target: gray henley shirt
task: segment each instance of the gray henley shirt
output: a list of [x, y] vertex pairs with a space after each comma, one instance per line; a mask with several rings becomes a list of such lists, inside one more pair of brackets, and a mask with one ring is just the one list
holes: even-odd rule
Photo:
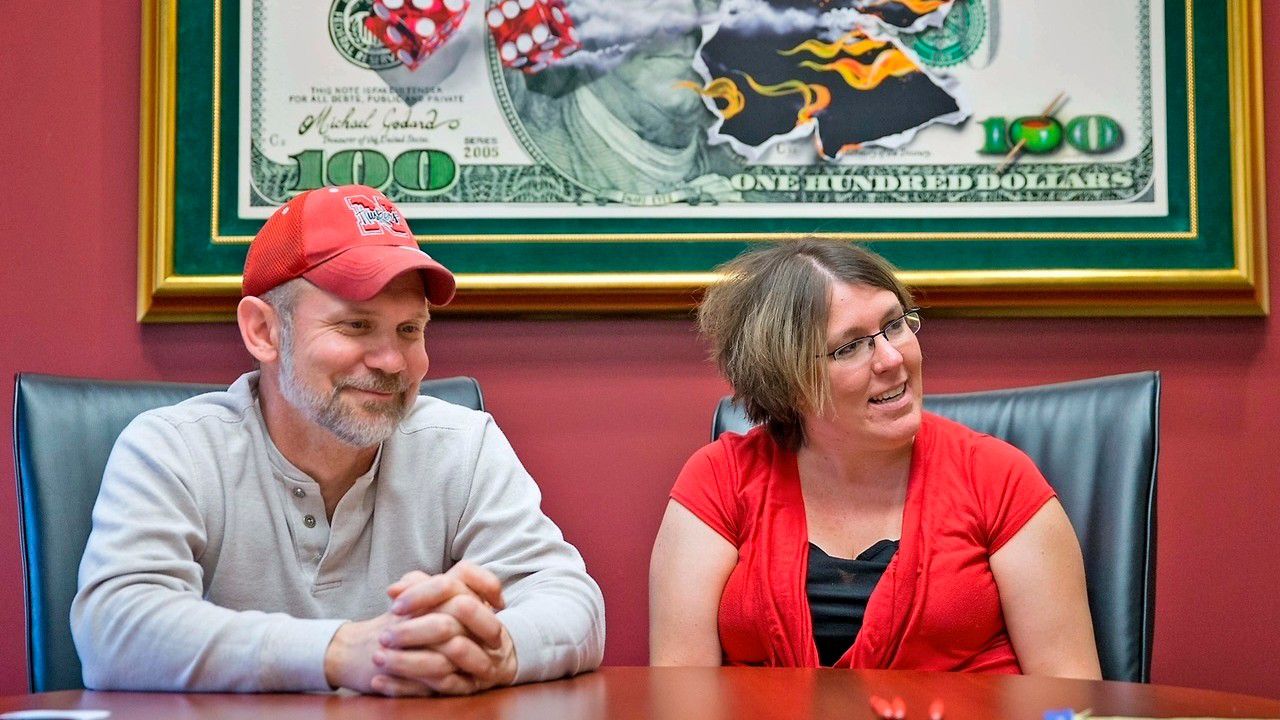
[[437, 574], [464, 559], [493, 571], [502, 582], [507, 607], [497, 614], [513, 639], [518, 663], [516, 682], [545, 680], [594, 669], [601, 661], [604, 643], [604, 605], [598, 585], [587, 575], [581, 556], [541, 510], [539, 490], [490, 416], [423, 395], [381, 450], [372, 468], [344, 495], [328, 523], [318, 484], [286, 460], [270, 441], [256, 398], [257, 373], [248, 373], [227, 389], [139, 415], [122, 433], [111, 454], [93, 514], [93, 528], [81, 564], [70, 620], [87, 687], [95, 689], [198, 691], [328, 691], [322, 660], [333, 634], [344, 621], [372, 618], [389, 609], [385, 588], [411, 569]]

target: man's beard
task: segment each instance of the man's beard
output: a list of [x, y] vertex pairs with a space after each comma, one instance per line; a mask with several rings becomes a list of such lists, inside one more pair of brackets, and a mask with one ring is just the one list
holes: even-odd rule
[[[299, 381], [294, 372], [291, 337], [282, 336], [279, 379], [281, 391], [286, 400], [310, 420], [329, 431], [344, 443], [361, 448], [377, 445], [388, 439], [408, 412], [413, 398], [406, 395], [407, 383], [402, 375], [387, 373], [370, 368], [370, 376], [362, 378], [346, 378], [339, 381], [328, 395], [318, 391]], [[347, 388], [393, 394], [392, 398], [386, 402], [366, 401], [359, 404], [368, 416], [362, 416], [344, 405], [341, 395]]]

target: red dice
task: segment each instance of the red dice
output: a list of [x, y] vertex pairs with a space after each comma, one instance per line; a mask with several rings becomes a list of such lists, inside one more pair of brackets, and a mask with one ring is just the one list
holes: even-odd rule
[[502, 64], [507, 67], [520, 69], [529, 74], [537, 73], [549, 65], [571, 54], [581, 48], [572, 19], [566, 10], [563, 0], [500, 0], [491, 4], [486, 14], [486, 21], [493, 36]]
[[374, 0], [371, 15], [365, 19], [365, 27], [392, 51], [397, 58], [411, 70], [415, 69], [433, 52], [448, 40], [457, 30], [470, 4], [470, 0]]

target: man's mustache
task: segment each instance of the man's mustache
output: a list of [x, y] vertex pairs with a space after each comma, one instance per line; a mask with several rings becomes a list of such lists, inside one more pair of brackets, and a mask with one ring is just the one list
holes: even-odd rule
[[368, 376], [359, 378], [348, 378], [341, 381], [336, 385], [335, 392], [348, 388], [373, 392], [386, 393], [404, 393], [409, 389], [407, 379], [402, 375], [373, 370]]

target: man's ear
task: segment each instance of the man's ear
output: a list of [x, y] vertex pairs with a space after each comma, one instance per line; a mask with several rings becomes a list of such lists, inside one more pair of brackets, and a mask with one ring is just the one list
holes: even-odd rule
[[275, 308], [257, 296], [248, 296], [241, 299], [237, 307], [237, 320], [241, 336], [247, 351], [260, 363], [272, 363], [278, 359], [280, 350], [279, 321]]

